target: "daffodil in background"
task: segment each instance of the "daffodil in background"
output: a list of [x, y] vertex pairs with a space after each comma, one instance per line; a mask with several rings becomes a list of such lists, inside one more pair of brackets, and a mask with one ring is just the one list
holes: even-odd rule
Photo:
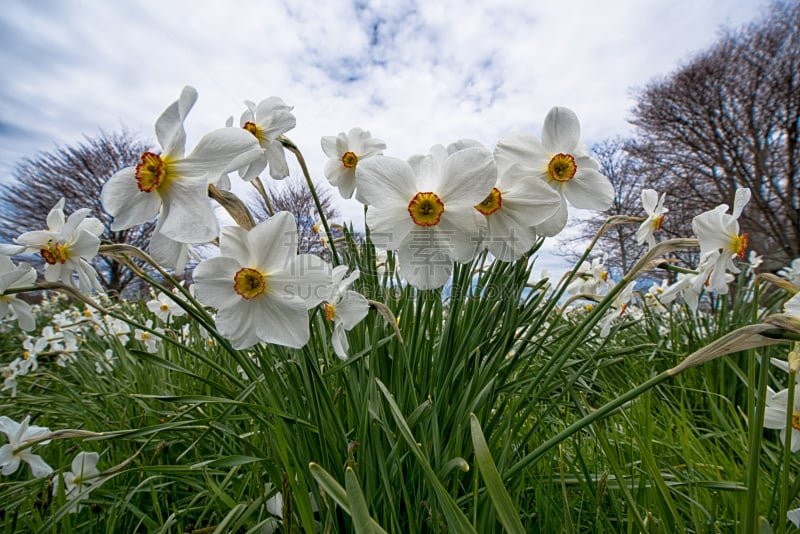
[[[47, 217], [48, 229], [23, 233], [14, 241], [21, 246], [12, 253], [39, 253], [45, 262], [45, 279], [49, 282], [59, 282], [76, 287], [85, 292], [102, 289], [100, 282], [94, 269], [89, 262], [98, 254], [100, 243], [100, 237], [104, 230], [103, 224], [96, 218], [88, 216], [91, 211], [87, 208], [79, 209], [66, 218], [64, 211], [65, 200], [62, 198], [51, 210]], [[74, 279], [77, 274], [77, 283]]]
[[664, 207], [665, 193], [659, 197], [658, 192], [652, 189], [644, 189], [641, 193], [641, 199], [643, 207], [647, 215], [647, 219], [641, 224], [636, 233], [636, 241], [640, 246], [646, 242], [651, 249], [656, 243], [654, 235], [655, 231], [660, 230], [663, 224], [664, 216], [669, 210]]
[[536, 226], [536, 233], [546, 236], [554, 236], [566, 227], [568, 216], [567, 200], [576, 208], [599, 210], [604, 211], [611, 207], [614, 197], [614, 189], [608, 178], [599, 172], [599, 165], [590, 157], [586, 148], [580, 141], [580, 124], [576, 114], [570, 109], [563, 107], [554, 107], [548, 113], [544, 122], [541, 141], [533, 134], [517, 132], [506, 135], [500, 140], [495, 151], [495, 157], [500, 174], [516, 163], [536, 172], [536, 178], [544, 182], [560, 194], [560, 204], [554, 215], [544, 222]]
[[354, 191], [357, 199], [363, 202], [358, 192], [355, 172], [359, 162], [372, 156], [380, 155], [387, 145], [381, 140], [372, 137], [370, 132], [354, 126], [348, 133], [341, 132], [336, 136], [324, 136], [321, 140], [322, 150], [329, 159], [324, 170], [325, 175], [331, 185], [338, 187], [340, 195], [344, 198], [352, 198]]
[[186, 134], [182, 123], [197, 99], [196, 89], [186, 86], [179, 99], [170, 105], [157, 120], [155, 126], [156, 137], [162, 149], [161, 153], [145, 152], [136, 166], [123, 169], [112, 176], [102, 190], [103, 207], [115, 218], [110, 229], [114, 231], [126, 229], [158, 217], [156, 232], [177, 243], [206, 243], [217, 237], [218, 225], [207, 196], [209, 176], [215, 180], [222, 174], [243, 167], [261, 155], [256, 137], [241, 128], [221, 128], [203, 136], [189, 155], [185, 156]]
[[[0, 432], [4, 433], [8, 439], [8, 443], [0, 447], [0, 464], [3, 476], [9, 476], [17, 471], [21, 462], [28, 463], [35, 478], [44, 478], [50, 475], [53, 470], [39, 455], [33, 454], [30, 447], [26, 446], [31, 442], [50, 434], [50, 430], [45, 427], [30, 425], [30, 416], [26, 416], [19, 424], [7, 416], [0, 416]], [[51, 441], [43, 440], [38, 443], [43, 446]]]
[[750, 190], [746, 188], [741, 188], [736, 190], [732, 214], [727, 213], [729, 207], [725, 204], [720, 205], [713, 209], [696, 216], [692, 222], [692, 228], [700, 243], [701, 262], [707, 266], [702, 271], [708, 274], [706, 284], [709, 289], [720, 294], [726, 294], [728, 290], [728, 283], [725, 275], [729, 270], [732, 274], [741, 272], [734, 261], [737, 257], [741, 259], [745, 257], [748, 244], [748, 233], [739, 234], [739, 228], [738, 219], [751, 196]]
[[427, 155], [414, 156], [407, 161], [387, 156], [374, 156], [360, 163], [355, 171], [361, 196], [368, 205], [367, 221], [374, 242], [388, 249], [397, 251], [399, 265], [408, 283], [419, 289], [432, 289], [442, 287], [452, 272], [453, 261], [466, 262], [474, 258], [486, 225], [485, 218], [474, 207], [484, 201], [496, 184], [497, 170], [490, 151], [482, 146], [471, 146], [449, 153], [443, 145], [435, 145]]
[[235, 348], [246, 348], [261, 342], [273, 343], [294, 348], [303, 347], [309, 340], [308, 310], [319, 304], [327, 296], [330, 282], [330, 267], [316, 255], [297, 255], [297, 228], [293, 216], [286, 212], [281, 212], [248, 231], [238, 227], [223, 227], [220, 239], [221, 255], [201, 262], [194, 271], [196, 297], [200, 302], [218, 309], [216, 325], [221, 335], [230, 340]]
[[260, 148], [260, 155], [248, 165], [239, 171], [240, 177], [247, 182], [257, 178], [261, 172], [268, 167], [270, 176], [274, 179], [281, 180], [290, 174], [283, 147], [278, 138], [296, 125], [296, 119], [291, 112], [292, 107], [285, 104], [281, 98], [273, 96], [263, 100], [257, 105], [251, 101], [246, 101], [247, 110], [241, 115], [240, 126], [256, 139]]
[[71, 463], [71, 471], [54, 477], [53, 484], [53, 496], [57, 495], [59, 490], [61, 480], [63, 480], [66, 499], [70, 502], [69, 513], [76, 513], [81, 509], [80, 500], [88, 494], [94, 484], [98, 482], [97, 476], [101, 473], [96, 467], [99, 459], [99, 454], [96, 452], [87, 452], [81, 451], [75, 457]]
[[518, 164], [514, 164], [498, 176], [498, 182], [489, 194], [475, 209], [486, 217], [487, 227], [482, 244], [499, 260], [508, 262], [516, 260], [531, 249], [538, 237], [534, 227], [552, 217], [560, 207], [560, 195], [542, 181], [534, 179], [533, 173]]
[[4, 320], [8, 317], [16, 318], [20, 327], [24, 330], [33, 330], [36, 325], [30, 304], [12, 294], [4, 295], [5, 291], [12, 289], [30, 287], [35, 283], [37, 276], [36, 272], [30, 265], [23, 263], [16, 266], [9, 257], [0, 254], [0, 320]]
[[331, 341], [337, 356], [341, 359], [347, 359], [349, 344], [346, 333], [362, 320], [368, 314], [369, 304], [366, 298], [357, 292], [350, 289], [351, 285], [358, 279], [360, 273], [357, 269], [349, 276], [345, 278], [348, 268], [345, 264], [333, 268], [330, 290], [330, 294], [326, 297], [324, 305], [326, 319], [335, 323]]

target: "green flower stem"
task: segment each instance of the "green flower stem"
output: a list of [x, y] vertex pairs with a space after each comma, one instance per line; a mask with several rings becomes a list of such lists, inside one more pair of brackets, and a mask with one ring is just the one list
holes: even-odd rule
[[743, 532], [757, 532], [757, 515], [756, 511], [758, 479], [759, 475], [761, 443], [764, 418], [767, 383], [769, 372], [767, 355], [761, 355], [759, 363], [759, 373], [757, 389], [755, 393], [757, 400], [754, 407], [754, 411], [750, 413], [750, 440], [749, 447], [750, 455], [748, 463], [747, 486], [747, 497], [745, 519]]
[[666, 372], [662, 372], [616, 399], [604, 405], [595, 411], [573, 423], [563, 430], [543, 443], [512, 466], [504, 474], [504, 478], [508, 480], [533, 464], [547, 452], [570, 436], [597, 421], [611, 414], [633, 399], [664, 381], [670, 377]]
[[792, 456], [791, 445], [792, 441], [793, 429], [792, 421], [794, 413], [795, 394], [796, 372], [790, 367], [788, 386], [788, 395], [786, 415], [786, 434], [782, 457], [782, 470], [780, 486], [780, 493], [779, 510], [777, 520], [777, 533], [782, 534], [786, 532], [787, 513], [789, 496], [789, 475]]
[[334, 242], [333, 235], [323, 209], [303, 156], [298, 147], [289, 139], [282, 135], [278, 138], [283, 146], [295, 155], [311, 193], [319, 216], [327, 235], [330, 245], [331, 255], [334, 266], [341, 264]]
[[261, 177], [256, 177], [251, 183], [259, 193], [263, 200], [268, 213], [270, 217], [274, 216], [275, 212], [272, 206], [263, 183], [260, 178]]

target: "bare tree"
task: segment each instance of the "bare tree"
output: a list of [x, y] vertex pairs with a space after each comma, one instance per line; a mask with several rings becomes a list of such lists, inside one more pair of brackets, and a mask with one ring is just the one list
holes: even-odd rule
[[[294, 215], [298, 228], [299, 239], [298, 244], [299, 252], [316, 254], [326, 260], [330, 260], [330, 253], [325, 243], [327, 237], [323, 228], [317, 225], [319, 218], [313, 196], [304, 180], [290, 177], [270, 187], [267, 193], [271, 207], [275, 212], [288, 211]], [[319, 186], [315, 186], [321, 206], [329, 223], [339, 217], [339, 212], [333, 202], [333, 197], [330, 189]], [[247, 200], [248, 207], [257, 223], [267, 219], [269, 215], [261, 196], [254, 191]], [[340, 230], [332, 229], [335, 240], [343, 234]]]
[[[591, 155], [600, 165], [599, 171], [608, 177], [614, 187], [615, 194], [613, 206], [605, 212], [582, 221], [577, 234], [560, 242], [564, 245], [560, 249], [566, 251], [573, 251], [572, 245], [579, 244], [581, 248], [593, 238], [609, 216], [615, 215], [644, 216], [640, 200], [642, 185], [640, 178], [638, 162], [627, 153], [627, 146], [632, 141], [617, 137], [599, 142], [591, 147]], [[644, 251], [645, 247], [636, 244], [635, 235], [637, 227], [630, 224], [614, 226], [601, 237], [596, 246], [595, 252], [608, 254], [607, 266], [616, 275], [627, 272]], [[571, 259], [576, 260], [581, 255], [574, 252], [566, 252]]]
[[[127, 132], [111, 133], [101, 131], [96, 137], [85, 137], [84, 142], [74, 146], [62, 147], [50, 152], [43, 152], [32, 158], [21, 160], [12, 172], [13, 182], [3, 186], [4, 191], [0, 198], [0, 238], [7, 243], [24, 232], [46, 228], [46, 218], [49, 211], [61, 198], [65, 198], [65, 213], [69, 214], [81, 208], [91, 208], [91, 214], [102, 222], [106, 229], [100, 239], [115, 243], [127, 243], [145, 249], [155, 226], [150, 222], [124, 231], [110, 231], [112, 217], [104, 211], [100, 198], [101, 189], [108, 179], [117, 171], [136, 164], [141, 154], [149, 149], [147, 144], [135, 138]], [[120, 294], [135, 278], [131, 272], [113, 259], [98, 256], [93, 260], [105, 290]]]
[[725, 32], [715, 45], [666, 78], [649, 84], [639, 95], [632, 122], [637, 128], [637, 140], [629, 145], [629, 151], [641, 164], [642, 179], [648, 186], [668, 193], [672, 230], [680, 235], [689, 235], [692, 216], [724, 202], [732, 205], [735, 188], [750, 187], [752, 199], [740, 221], [743, 230], [749, 233], [751, 248], [766, 256], [772, 266], [784, 265], [800, 254], [800, 145], [798, 137], [800, 126], [800, 2], [778, 2], [771, 5], [767, 16], [738, 30]]

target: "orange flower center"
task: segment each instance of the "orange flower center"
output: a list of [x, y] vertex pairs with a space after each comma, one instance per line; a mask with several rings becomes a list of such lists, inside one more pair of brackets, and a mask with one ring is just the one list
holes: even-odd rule
[[572, 155], [568, 154], [560, 153], [553, 156], [548, 165], [547, 170], [552, 180], [560, 182], [568, 182], [574, 177], [577, 171], [577, 166]]
[[148, 193], [158, 188], [163, 182], [167, 174], [166, 166], [162, 158], [157, 154], [150, 152], [145, 152], [141, 157], [135, 169], [135, 176], [139, 190]]
[[324, 306], [326, 318], [326, 320], [331, 321], [333, 321], [335, 317], [335, 309], [333, 305], [329, 303], [325, 303]]
[[655, 230], [659, 230], [662, 228], [664, 217], [663, 213], [655, 219], [653, 220], [652, 225], [653, 229]]
[[358, 162], [359, 158], [355, 153], [348, 151], [342, 157], [342, 162], [345, 167], [350, 169], [355, 168]]
[[49, 240], [47, 246], [47, 247], [40, 250], [41, 255], [47, 263], [51, 265], [60, 264], [65, 264], [67, 260], [67, 252], [64, 246], [59, 243]]
[[444, 205], [440, 198], [434, 192], [418, 192], [408, 205], [408, 211], [414, 223], [418, 225], [427, 227], [437, 225], [445, 209]]
[[254, 123], [249, 121], [244, 124], [243, 128], [249, 132], [257, 138], [259, 142], [263, 140], [263, 135], [262, 131], [260, 127]]
[[479, 204], [474, 207], [484, 215], [488, 216], [499, 210], [502, 206], [502, 197], [501, 193], [497, 188], [493, 188], [487, 197]]
[[264, 275], [260, 272], [251, 268], [242, 268], [234, 275], [234, 291], [245, 300], [249, 300], [257, 297], [265, 291], [266, 287], [266, 280]]
[[731, 242], [730, 246], [730, 250], [740, 258], [744, 259], [748, 245], [749, 241], [748, 237], [748, 233], [744, 233], [739, 236], [733, 236]]
[[795, 431], [796, 430], [800, 431], [800, 413], [796, 412], [792, 414], [792, 427]]

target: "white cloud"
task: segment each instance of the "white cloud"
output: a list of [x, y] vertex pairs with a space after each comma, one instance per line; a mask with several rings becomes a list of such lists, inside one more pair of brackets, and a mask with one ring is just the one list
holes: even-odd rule
[[[0, 176], [7, 176], [17, 159], [60, 144], [76, 143], [101, 128], [112, 131], [124, 125], [150, 138], [154, 120], [187, 83], [198, 88], [200, 99], [186, 122], [191, 142], [232, 115], [238, 119], [245, 99], [257, 101], [275, 94], [294, 106], [299, 125], [288, 135], [301, 147], [316, 178], [321, 179], [325, 160], [318, 139], [360, 125], [388, 143], [387, 153], [403, 157], [468, 136], [491, 146], [512, 129], [539, 132], [545, 114], [552, 105], [569, 106], [579, 114], [587, 143], [629, 131], [626, 116], [633, 103], [630, 90], [670, 71], [694, 52], [714, 42], [719, 24], [739, 24], [759, 14], [767, 0], [732, 2], [721, 0], [634, 0], [554, 2], [445, 0], [437, 2], [376, 0], [309, 2], [254, 0], [233, 3], [208, 0], [94, 2], [89, 0], [44, 3], [9, 0], [0, 14], [0, 66], [5, 74], [0, 93]], [[342, 203], [344, 212], [360, 226], [362, 208], [353, 201]]]

